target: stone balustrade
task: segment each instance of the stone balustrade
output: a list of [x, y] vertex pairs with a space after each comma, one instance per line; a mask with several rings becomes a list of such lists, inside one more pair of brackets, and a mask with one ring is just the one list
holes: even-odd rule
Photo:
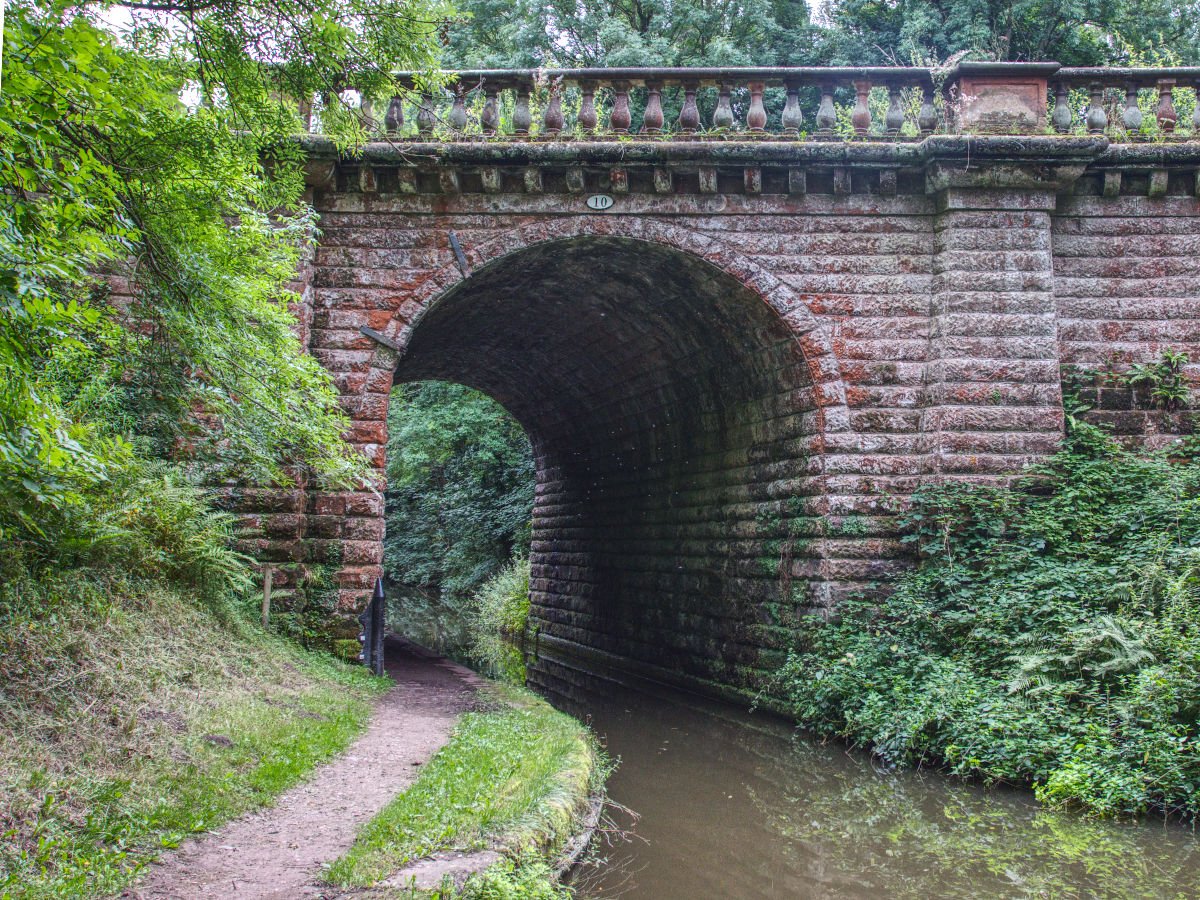
[[[1056, 63], [962, 62], [950, 70], [910, 67], [628, 68], [516, 70], [475, 70], [441, 73], [446, 87], [430, 91], [414, 73], [399, 73], [400, 92], [381, 111], [370, 98], [358, 101], [369, 132], [387, 140], [436, 141], [475, 140], [619, 140], [635, 133], [640, 139], [868, 140], [902, 142], [940, 132], [1005, 134], [1106, 133], [1116, 126], [1129, 140], [1200, 137], [1200, 67], [1150, 68], [1065, 68]], [[307, 132], [321, 132], [313, 103], [304, 103], [300, 112]], [[1187, 95], [1188, 119], [1181, 122], [1175, 97]], [[1156, 93], [1153, 117], [1145, 115], [1150, 90]]]
[[[849, 120], [854, 133], [863, 137], [877, 133], [898, 136], [908, 121], [914, 132], [931, 133], [938, 125], [932, 79], [927, 69], [875, 67], [871, 68], [648, 68], [459, 72], [448, 91], [449, 109], [442, 109], [430, 94], [423, 94], [416, 112], [417, 134], [429, 137], [441, 121], [451, 135], [474, 133], [522, 139], [534, 133], [530, 102], [536, 91], [542, 99], [537, 135], [544, 139], [560, 139], [569, 135], [620, 137], [633, 131], [633, 91], [642, 91], [640, 134], [694, 137], [701, 134], [726, 135], [732, 132], [754, 136], [835, 135], [839, 120], [833, 97], [839, 88], [853, 89], [857, 98]], [[874, 122], [868, 99], [872, 86], [886, 89], [890, 101], [883, 121]], [[391, 101], [384, 125], [388, 134], [397, 134], [403, 123], [404, 103], [398, 96]], [[770, 116], [763, 98], [772, 87], [783, 93], [783, 107]], [[512, 113], [502, 131], [499, 99], [502, 91], [512, 96]], [[664, 112], [663, 94], [671, 90], [679, 110], [669, 124]], [[484, 102], [475, 123], [466, 110], [469, 97], [481, 94]], [[806, 88], [820, 103], [806, 115], [800, 98]], [[901, 95], [906, 87], [919, 102], [917, 111], [907, 110]], [[578, 94], [569, 120], [562, 101], [571, 88]], [[700, 92], [708, 90], [711, 108], [708, 116], [701, 113]], [[411, 84], [411, 75], [401, 79]]]
[[[939, 126], [933, 82], [929, 69], [885, 67], [849, 68], [796, 67], [792, 68], [631, 68], [505, 71], [485, 70], [450, 73], [452, 80], [441, 96], [417, 92], [412, 74], [401, 73], [399, 82], [409, 89], [409, 97], [392, 97], [381, 125], [386, 135], [399, 136], [408, 117], [415, 117], [417, 137], [445, 136], [562, 139], [568, 137], [615, 137], [634, 133], [634, 94], [638, 91], [641, 136], [664, 135], [685, 138], [734, 134], [762, 137], [839, 136], [835, 91], [853, 91], [856, 100], [846, 125], [857, 136], [900, 136], [907, 123], [910, 134], [933, 133]], [[873, 86], [887, 91], [886, 113], [877, 120], [868, 101]], [[677, 111], [668, 123], [662, 98], [669, 92]], [[773, 88], [783, 106], [769, 112], [765, 97]], [[501, 123], [501, 97], [509, 97], [509, 113]], [[539, 98], [536, 128], [531, 100]], [[806, 112], [803, 97], [817, 102]], [[563, 99], [572, 93], [569, 111]], [[370, 104], [365, 114], [375, 120]]]
[[[1200, 67], [1179, 67], [1175, 68], [1061, 68], [1053, 75], [1053, 101], [1052, 124], [1058, 133], [1072, 132], [1080, 123], [1080, 117], [1070, 102], [1070, 91], [1087, 91], [1089, 99], [1082, 123], [1089, 133], [1104, 133], [1111, 124], [1118, 124], [1128, 133], [1139, 134], [1146, 123], [1144, 114], [1139, 104], [1139, 93], [1149, 90], [1157, 95], [1154, 104], [1154, 116], [1160, 135], [1171, 135], [1185, 128], [1190, 131], [1192, 137], [1200, 137], [1200, 102], [1194, 102], [1190, 123], [1180, 122], [1174, 99], [1175, 89], [1189, 87], [1200, 94]], [[1105, 96], [1115, 93], [1120, 100], [1121, 115], [1118, 122], [1110, 122]]]

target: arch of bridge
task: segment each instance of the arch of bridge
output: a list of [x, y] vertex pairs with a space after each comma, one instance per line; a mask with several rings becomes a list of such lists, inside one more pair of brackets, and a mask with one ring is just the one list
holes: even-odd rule
[[[826, 501], [830, 534], [808, 547], [820, 568], [794, 568], [830, 586], [830, 600], [885, 580], [905, 565], [891, 515], [919, 484], [933, 478], [995, 483], [1058, 446], [1062, 423], [1059, 365], [1095, 363], [1117, 347], [1126, 362], [1150, 360], [1165, 345], [1194, 347], [1194, 267], [1178, 262], [1198, 211], [1192, 173], [1139, 181], [1137, 174], [1092, 173], [1069, 192], [1070, 179], [1024, 179], [994, 166], [901, 182], [898, 197], [875, 192], [876, 182], [858, 174], [828, 183], [810, 178], [808, 194], [753, 197], [635, 197], [627, 212], [565, 215], [560, 199], [533, 192], [484, 196], [449, 178], [438, 187], [425, 171], [407, 194], [346, 190], [333, 178], [317, 199], [335, 216], [328, 263], [316, 264], [314, 349], [335, 373], [356, 427], [350, 438], [382, 468], [388, 395], [397, 367], [397, 351], [372, 344], [357, 331], [367, 321], [398, 349], [441, 343], [446, 333], [423, 326], [448, 320], [437, 311], [487, 305], [485, 286], [501, 284], [497, 273], [519, 273], [524, 259], [550, 272], [553, 253], [589, 241], [622, 241], [644, 252], [650, 266], [659, 248], [723, 274], [729, 289], [784, 323], [805, 372], [807, 452], [821, 473], [807, 482]], [[307, 501], [304, 544], [289, 542], [315, 562], [336, 550], [343, 610], [360, 605], [380, 571], [383, 498], [363, 491], [341, 495], [315, 491]], [[1170, 439], [1148, 412], [1099, 406], [1135, 439]], [[748, 522], [730, 523], [729, 540], [758, 540], [781, 564], [787, 540]], [[446, 228], [463, 228], [467, 276], [448, 250]], [[739, 232], [740, 223], [760, 209], [779, 216], [780, 234], [758, 225]], [[756, 642], [742, 639], [723, 659], [736, 663]], [[730, 683], [742, 676], [709, 668], [695, 673]], [[400, 239], [396, 260], [387, 258], [393, 228]], [[643, 292], [654, 284], [644, 271], [636, 283]], [[647, 420], [636, 410], [626, 423]], [[815, 216], [819, 224], [788, 221]], [[770, 634], [756, 645], [770, 650]]]
[[797, 609], [825, 606], [823, 434], [849, 428], [846, 399], [829, 330], [788, 285], [715, 239], [674, 224], [630, 217], [557, 217], [524, 226], [465, 252], [469, 277], [453, 262], [432, 273], [409, 295], [383, 333], [399, 350], [378, 348], [371, 368], [394, 368], [402, 380], [459, 380], [491, 394], [509, 407], [530, 433], [539, 470], [532, 553], [531, 598], [543, 642], [556, 640], [747, 688], [773, 665]]
[[[822, 409], [823, 431], [847, 431], [846, 393], [829, 328], [809, 308], [801, 295], [758, 263], [724, 244], [719, 238], [670, 222], [659, 221], [642, 215], [618, 216], [578, 216], [556, 216], [507, 231], [498, 237], [474, 247], [463, 248], [473, 276], [521, 251], [545, 244], [585, 237], [621, 238], [671, 248], [708, 263], [758, 296], [788, 326], [798, 343], [809, 370], [809, 377], [816, 391], [816, 402]], [[456, 261], [447, 262], [429, 274], [400, 306], [383, 334], [404, 350], [426, 314], [442, 300], [470, 282]], [[394, 367], [395, 351], [377, 347], [371, 369]]]

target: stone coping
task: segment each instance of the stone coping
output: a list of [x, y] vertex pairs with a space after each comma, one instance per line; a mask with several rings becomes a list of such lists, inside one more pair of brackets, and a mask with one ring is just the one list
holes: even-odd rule
[[982, 161], [1061, 162], [1090, 162], [1097, 159], [1200, 164], [1200, 142], [1145, 145], [1116, 145], [1103, 136], [1063, 136], [935, 135], [909, 142], [766, 140], [678, 140], [482, 141], [436, 142], [373, 141], [362, 148], [361, 155], [341, 152], [328, 137], [306, 134], [298, 139], [311, 160], [372, 163], [379, 165], [495, 165], [663, 163], [796, 164], [917, 166], [943, 158], [970, 158]]

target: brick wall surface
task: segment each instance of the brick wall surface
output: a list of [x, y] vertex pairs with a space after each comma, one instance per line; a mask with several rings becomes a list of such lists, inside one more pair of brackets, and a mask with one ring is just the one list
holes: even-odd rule
[[[1166, 349], [1187, 351], [1192, 362], [1185, 369], [1192, 384], [1200, 383], [1200, 221], [1196, 199], [1181, 192], [1161, 198], [1127, 195], [1113, 198], [1084, 194], [1065, 199], [1053, 223], [1055, 281], [1061, 364], [1091, 371], [1125, 371], [1131, 363], [1154, 361]], [[1192, 428], [1191, 412], [1163, 415], [1114, 378], [1087, 379], [1079, 390], [1094, 408], [1091, 419], [1106, 424], [1125, 439], [1159, 447]]]

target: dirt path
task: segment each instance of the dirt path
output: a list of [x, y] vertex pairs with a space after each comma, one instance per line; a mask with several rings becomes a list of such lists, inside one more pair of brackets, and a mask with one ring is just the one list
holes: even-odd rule
[[241, 817], [217, 831], [191, 841], [153, 865], [146, 876], [122, 896], [136, 900], [235, 898], [241, 900], [288, 900], [323, 897], [318, 881], [322, 864], [334, 861], [351, 845], [358, 828], [413, 782], [419, 769], [446, 740], [458, 716], [471, 705], [478, 677], [459, 667], [389, 641], [386, 668], [397, 684], [377, 702], [369, 728], [343, 755], [320, 769], [313, 778], [280, 795], [275, 806]]

